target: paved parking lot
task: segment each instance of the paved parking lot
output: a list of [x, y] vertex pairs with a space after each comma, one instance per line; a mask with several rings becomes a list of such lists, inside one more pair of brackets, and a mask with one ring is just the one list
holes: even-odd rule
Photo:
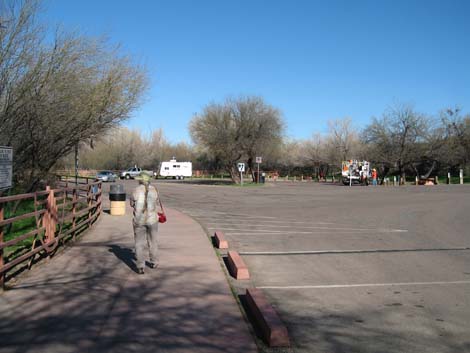
[[194, 185], [178, 182], [158, 182], [162, 197], [166, 205], [182, 210], [199, 221], [211, 235], [216, 229], [224, 232], [232, 248], [240, 252], [248, 266], [252, 277], [251, 281], [232, 281], [241, 294], [246, 287], [255, 286], [263, 289], [287, 326], [297, 352], [459, 352], [470, 351], [470, 221], [470, 187], [464, 186], [347, 187], [329, 184], [280, 182], [259, 187], [245, 187]]

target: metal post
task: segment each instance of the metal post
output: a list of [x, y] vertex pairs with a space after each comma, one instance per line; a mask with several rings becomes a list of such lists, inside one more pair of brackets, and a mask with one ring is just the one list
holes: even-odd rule
[[259, 163], [257, 163], [257, 184], [259, 184]]
[[243, 186], [243, 173], [244, 172], [240, 171], [241, 182], [241, 186]]
[[396, 177], [395, 175], [393, 178], [393, 186], [396, 186], [396, 181], [397, 183]]
[[451, 175], [449, 171], [447, 174], [447, 184], [450, 184], [450, 181]]
[[[349, 167], [349, 185], [351, 188], [352, 184], [352, 164], [350, 164]], [[325, 179], [326, 181], [326, 176]]]
[[463, 184], [463, 169], [460, 169], [459, 178], [460, 176], [460, 184]]
[[416, 176], [415, 179], [415, 185], [418, 185], [419, 183], [418, 176]]

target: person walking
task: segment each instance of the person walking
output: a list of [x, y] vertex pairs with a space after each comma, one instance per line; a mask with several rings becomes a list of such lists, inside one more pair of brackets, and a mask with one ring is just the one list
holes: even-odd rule
[[375, 168], [373, 168], [372, 171], [371, 175], [372, 177], [372, 183], [375, 187], [377, 184], [377, 172]]
[[144, 172], [135, 179], [139, 180], [139, 185], [133, 191], [130, 201], [131, 206], [133, 209], [133, 223], [135, 243], [135, 248], [137, 271], [140, 274], [144, 274], [145, 262], [145, 248], [147, 243], [149, 253], [149, 268], [156, 268], [158, 265], [158, 250], [157, 239], [158, 223], [157, 206], [159, 202], [159, 196], [156, 188], [150, 184], [151, 176]]

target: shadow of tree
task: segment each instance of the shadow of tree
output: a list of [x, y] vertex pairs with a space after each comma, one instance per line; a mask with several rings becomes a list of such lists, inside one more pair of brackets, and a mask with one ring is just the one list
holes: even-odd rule
[[[98, 242], [91, 246], [78, 246], [61, 256], [23, 278], [22, 282], [0, 296], [0, 353], [47, 352], [115, 352], [206, 352], [243, 352], [249, 349], [230, 323], [240, 318], [228, 315], [225, 309], [226, 288], [222, 287], [220, 281], [204, 277], [205, 270], [191, 263], [179, 266], [164, 265], [156, 270], [148, 270], [142, 277], [128, 270], [133, 268], [133, 253], [127, 246]], [[199, 283], [191, 278], [203, 278]]]

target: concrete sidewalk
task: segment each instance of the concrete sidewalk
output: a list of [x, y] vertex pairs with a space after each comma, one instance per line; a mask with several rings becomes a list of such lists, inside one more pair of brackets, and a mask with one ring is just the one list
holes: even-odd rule
[[0, 352], [46, 352], [50, 353], [83, 352], [248, 352], [257, 352], [257, 348], [232, 294], [220, 264], [203, 229], [189, 217], [175, 210], [167, 209], [168, 221], [159, 228], [160, 265], [158, 269], [146, 268], [145, 276], [134, 273], [133, 256], [133, 235], [129, 208], [126, 216], [118, 217], [104, 213], [98, 223], [76, 243], [46, 263], [36, 266], [13, 288], [0, 295]]

